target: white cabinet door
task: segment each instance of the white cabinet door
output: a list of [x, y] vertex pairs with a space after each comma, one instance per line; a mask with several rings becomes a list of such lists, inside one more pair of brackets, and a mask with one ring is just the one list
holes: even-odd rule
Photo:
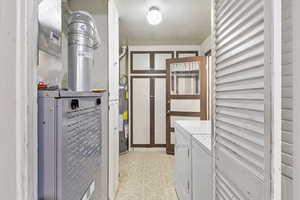
[[192, 143], [191, 150], [192, 148], [191, 157], [191, 179], [192, 183], [191, 186], [192, 196], [192, 200], [212, 200], [212, 160], [211, 155], [204, 150], [199, 143], [193, 140], [192, 139]]
[[155, 126], [155, 144], [166, 144], [166, 90], [165, 92], [166, 86], [166, 80], [163, 78], [159, 78], [155, 79]]
[[175, 127], [175, 183], [176, 191], [179, 197], [179, 199], [186, 200], [190, 200], [191, 198], [190, 188], [191, 183], [190, 178], [191, 168], [190, 151], [191, 137], [187, 135], [180, 131]]
[[149, 78], [136, 78], [132, 80], [132, 89], [131, 94], [133, 98], [132, 99], [132, 137], [133, 145], [149, 145], [150, 143], [150, 95], [149, 90], [150, 92], [150, 82]]
[[112, 200], [118, 188], [119, 167], [119, 129], [118, 131], [119, 105], [117, 101], [115, 102], [110, 102], [109, 105], [109, 195]]
[[119, 105], [118, 101], [119, 95], [119, 18], [117, 9], [113, 0], [109, 0], [108, 8], [108, 12], [109, 43], [108, 41], [109, 47], [109, 99], [110, 103], [109, 118], [109, 195], [110, 199], [114, 199], [116, 192], [118, 188], [119, 166], [119, 133], [118, 129], [119, 117]]
[[282, 0], [282, 200], [292, 200], [293, 186], [293, 170], [294, 162], [293, 155], [294, 157], [293, 148], [293, 93], [292, 95], [293, 87], [293, 27], [292, 0]]
[[213, 57], [215, 65], [214, 76], [215, 89], [214, 100], [215, 121], [214, 126], [214, 180], [214, 191], [215, 199], [270, 200], [273, 195], [278, 199], [278, 185], [281, 175], [280, 168], [277, 163], [280, 159], [278, 153], [281, 148], [276, 138], [281, 134], [276, 125], [279, 123], [280, 117], [277, 105], [280, 101], [277, 92], [280, 88], [274, 87], [281, 82], [277, 70], [280, 66], [277, 53], [273, 48], [279, 45], [276, 37], [277, 31], [273, 31], [280, 22], [275, 19], [277, 10], [277, 1], [269, 0], [255, 0], [239, 1], [213, 0], [214, 23], [213, 38], [214, 44]]
[[112, 100], [117, 100], [119, 97], [119, 17], [117, 9], [113, 1], [111, 0], [109, 2], [109, 14], [108, 18], [109, 38], [109, 99]]

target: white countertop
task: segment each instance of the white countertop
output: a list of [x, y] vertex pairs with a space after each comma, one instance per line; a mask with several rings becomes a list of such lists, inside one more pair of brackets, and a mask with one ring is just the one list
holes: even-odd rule
[[177, 120], [179, 121], [175, 121], [175, 124], [180, 127], [186, 131], [190, 134], [194, 135], [195, 134], [206, 134], [211, 135], [211, 121], [207, 120]]
[[209, 153], [211, 153], [211, 121], [207, 120], [177, 120], [179, 121], [175, 121], [175, 132], [177, 128], [179, 132], [180, 131], [183, 132], [187, 135], [190, 135], [192, 140], [196, 141], [203, 149]]
[[211, 153], [211, 135], [192, 135], [194, 141], [198, 142], [208, 153]]

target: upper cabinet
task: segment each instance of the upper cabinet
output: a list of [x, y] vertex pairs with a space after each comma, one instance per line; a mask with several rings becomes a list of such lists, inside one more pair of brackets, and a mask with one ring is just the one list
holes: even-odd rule
[[131, 73], [134, 74], [159, 74], [166, 73], [166, 59], [169, 59], [174, 57], [174, 51], [131, 51], [130, 54], [130, 65]]

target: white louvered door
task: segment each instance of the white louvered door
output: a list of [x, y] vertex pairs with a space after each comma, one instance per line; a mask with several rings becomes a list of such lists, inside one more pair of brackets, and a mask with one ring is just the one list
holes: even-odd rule
[[214, 50], [213, 55], [215, 67], [214, 74], [215, 91], [214, 96], [214, 174], [214, 196], [215, 200], [267, 200], [271, 199], [271, 156], [271, 98], [270, 64], [271, 56], [271, 42], [267, 34], [271, 34], [270, 30], [268, 14], [270, 5], [265, 5], [267, 1], [261, 0], [214, 0], [213, 10], [214, 14], [213, 27]]
[[292, 200], [293, 186], [293, 148], [293, 130], [292, 126], [293, 118], [293, 100], [292, 95], [293, 85], [292, 87], [293, 75], [292, 73], [293, 69], [293, 60], [292, 62], [293, 54], [292, 49], [293, 41], [292, 30], [293, 32], [292, 23], [292, 0], [282, 0], [282, 200]]

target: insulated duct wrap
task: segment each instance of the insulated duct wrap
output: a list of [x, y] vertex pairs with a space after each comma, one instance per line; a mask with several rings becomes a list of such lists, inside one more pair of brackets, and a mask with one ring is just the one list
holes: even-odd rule
[[99, 47], [100, 43], [100, 38], [93, 17], [89, 14], [82, 11], [72, 12], [68, 25], [68, 79], [69, 89], [76, 91], [90, 91], [90, 69], [94, 63], [94, 51]]

